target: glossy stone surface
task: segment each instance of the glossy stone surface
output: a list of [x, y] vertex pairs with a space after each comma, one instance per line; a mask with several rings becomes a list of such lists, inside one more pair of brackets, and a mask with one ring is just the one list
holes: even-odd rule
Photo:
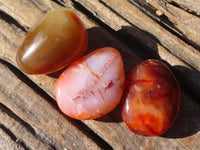
[[61, 75], [57, 81], [56, 86], [56, 99], [59, 107], [63, 113], [73, 118], [83, 120], [96, 118], [106, 114], [116, 107], [120, 101], [124, 89], [125, 77], [122, 59], [120, 53], [116, 50], [112, 48], [107, 47], [107, 48], [98, 49], [83, 57], [79, 60], [70, 65]]
[[129, 129], [133, 132], [137, 134], [149, 136], [154, 136], [159, 135], [163, 133], [171, 127], [175, 120], [179, 111], [180, 101], [180, 91], [179, 86], [173, 74], [168, 67], [159, 61], [150, 59], [143, 62], [132, 69], [127, 78], [124, 100], [122, 110], [122, 116], [123, 120]]
[[88, 40], [87, 33], [83, 24], [76, 14], [69, 10], [65, 9], [58, 9], [47, 13], [36, 25], [29, 30], [23, 39], [19, 47], [17, 54], [17, 63], [21, 70], [29, 74], [45, 74], [57, 71], [63, 68], [79, 58], [86, 50]]

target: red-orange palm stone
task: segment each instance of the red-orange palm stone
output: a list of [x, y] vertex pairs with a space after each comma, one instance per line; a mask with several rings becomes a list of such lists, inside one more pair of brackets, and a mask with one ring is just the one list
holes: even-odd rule
[[179, 111], [180, 101], [180, 89], [175, 77], [169, 68], [158, 60], [154, 60], [150, 59], [143, 62], [132, 69], [127, 78], [125, 94], [122, 110], [122, 116], [123, 120], [129, 129], [133, 132], [137, 134], [149, 136], [154, 136], [159, 135], [163, 133], [171, 127], [176, 118]]

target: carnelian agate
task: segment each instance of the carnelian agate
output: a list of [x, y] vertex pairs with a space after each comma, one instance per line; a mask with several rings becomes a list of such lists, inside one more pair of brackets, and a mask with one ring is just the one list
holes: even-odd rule
[[154, 136], [159, 135], [163, 133], [171, 127], [179, 111], [180, 101], [180, 91], [179, 86], [173, 74], [168, 67], [159, 61], [150, 59], [145, 61], [133, 68], [127, 78], [124, 101], [122, 109], [122, 116], [123, 120], [127, 126], [130, 130], [137, 134], [149, 136]]
[[23, 39], [19, 47], [17, 54], [17, 62], [19, 67], [25, 72], [29, 74], [44, 74], [54, 72], [59, 70], [63, 68], [71, 63], [80, 57], [85, 51], [87, 47], [88, 38], [87, 33], [80, 19], [72, 11], [65, 9], [60, 9], [49, 12], [45, 15], [34, 27], [29, 30]]
[[73, 118], [83, 120], [96, 118], [106, 114], [112, 110], [116, 106], [117, 106], [120, 101], [124, 89], [125, 77], [122, 59], [120, 53], [116, 50], [112, 48], [107, 47], [107, 48], [98, 49], [83, 57], [79, 60], [70, 65], [61, 75], [57, 81], [56, 86], [56, 99], [59, 107], [63, 113]]

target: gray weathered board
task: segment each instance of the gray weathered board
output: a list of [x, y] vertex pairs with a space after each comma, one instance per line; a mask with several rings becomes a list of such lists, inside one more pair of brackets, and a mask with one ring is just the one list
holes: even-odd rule
[[[200, 0], [98, 0], [6, 0], [0, 0], [0, 150], [25, 149], [29, 149], [42, 150], [46, 149], [71, 150], [94, 150], [98, 149], [133, 150], [200, 150], [200, 144], [200, 53]], [[58, 108], [55, 101], [54, 87], [57, 78], [61, 72], [48, 75], [28, 75], [19, 70], [15, 60], [17, 48], [22, 37], [31, 26], [48, 11], [63, 7], [69, 8], [74, 11], [81, 19], [87, 29], [89, 39], [88, 48], [88, 52], [98, 48], [109, 46], [113, 47], [119, 50], [123, 57], [126, 73], [128, 73], [132, 67], [144, 60], [150, 58], [158, 59], [169, 65], [175, 74], [181, 87], [182, 99], [180, 113], [173, 127], [163, 135], [155, 137], [148, 137], [136, 135], [127, 129], [121, 119], [119, 106], [106, 116], [93, 120], [81, 121], [72, 119], [62, 114]]]

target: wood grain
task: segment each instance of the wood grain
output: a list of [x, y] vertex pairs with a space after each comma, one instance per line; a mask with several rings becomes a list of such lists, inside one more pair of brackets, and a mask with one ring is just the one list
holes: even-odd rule
[[152, 18], [163, 26], [168, 28], [173, 32], [177, 34], [178, 36], [198, 49], [200, 49], [199, 30], [199, 26], [200, 18], [182, 9], [176, 5], [172, 3], [168, 3], [165, 1], [154, 0], [144, 1], [140, 1], [138, 0], [134, 1], [130, 0], [131, 3], [135, 5], [141, 9]]
[[[0, 148], [5, 149], [10, 145], [14, 149], [108, 149], [124, 150], [134, 149], [156, 149], [160, 150], [165, 149], [200, 149], [200, 117], [200, 108], [188, 94], [193, 89], [194, 96], [198, 97], [199, 82], [199, 51], [181, 38], [166, 28], [160, 25], [130, 2], [121, 0], [107, 1], [88, 0], [72, 1], [62, 0], [58, 1], [42, 0], [29, 1], [17, 0], [13, 2], [12, 0], [0, 0], [0, 61], [0, 115], [1, 119], [0, 124], [0, 142]], [[54, 86], [57, 78], [61, 72], [48, 75], [31, 75], [23, 74], [17, 67], [15, 59], [17, 48], [21, 38], [30, 27], [49, 10], [63, 7], [63, 6], [71, 9], [79, 16], [86, 26], [89, 38], [88, 52], [100, 47], [111, 46], [117, 48], [122, 55], [125, 65], [126, 74], [134, 66], [150, 55], [163, 60], [167, 62], [177, 70], [176, 76], [185, 73], [180, 80], [183, 84], [189, 85], [192, 89], [182, 91], [182, 99], [180, 115], [175, 124], [168, 132], [161, 136], [151, 138], [135, 135], [126, 128], [120, 117], [120, 106], [106, 116], [95, 120], [77, 121], [69, 118], [65, 116], [59, 111], [55, 102]], [[184, 35], [197, 44], [196, 42], [185, 33]], [[129, 41], [130, 36], [134, 39]]]
[[196, 13], [194, 14], [200, 15], [200, 4], [199, 6], [200, 1], [198, 0], [192, 0], [194, 1], [188, 0], [183, 0], [185, 1], [179, 0], [168, 0], [168, 2], [172, 2], [182, 8], [191, 13]]
[[[180, 58], [176, 57], [173, 53], [168, 50], [168, 47], [163, 46], [151, 33], [141, 30], [140, 26], [135, 26], [126, 18], [113, 11], [109, 6], [103, 2], [95, 0], [93, 1], [80, 0], [78, 1], [75, 0], [75, 4], [80, 5], [92, 14], [94, 19], [98, 19], [111, 28], [115, 31], [116, 35], [123, 39], [129, 47], [133, 52], [139, 54], [142, 59], [153, 58], [159, 59], [163, 60], [168, 63], [171, 68], [175, 71], [180, 83], [182, 84], [185, 90], [190, 90], [191, 96], [195, 95], [200, 98], [199, 90], [200, 86], [200, 73], [194, 68], [189, 65], [184, 61]], [[135, 11], [131, 10], [132, 14], [136, 14], [135, 16], [136, 18], [139, 11], [141, 15], [140, 9], [135, 9]], [[151, 18], [151, 22], [157, 26], [159, 26], [159, 24], [155, 22], [155, 20]], [[130, 6], [137, 7], [132, 5], [132, 3], [127, 2]], [[148, 24], [146, 25], [145, 19], [143, 25], [148, 26]], [[181, 47], [176, 47], [181, 51], [182, 51]], [[126, 14], [126, 9], [121, 9], [124, 10], [124, 14]], [[150, 25], [148, 30], [152, 30]], [[147, 16], [143, 12], [143, 16]], [[168, 40], [163, 37], [163, 40]], [[101, 9], [105, 11], [103, 13]], [[161, 25], [160, 28], [164, 28]], [[141, 2], [143, 1], [138, 1]]]
[[157, 24], [146, 15], [142, 12], [136, 7], [128, 2], [127, 2], [120, 0], [110, 1], [106, 1], [102, 0], [104, 3], [108, 5], [119, 14], [123, 16], [125, 18], [131, 23], [136, 26], [142, 30], [147, 32], [151, 34], [156, 39], [165, 47], [172, 53], [189, 64], [191, 65], [199, 71], [200, 71], [200, 55], [199, 51], [188, 45], [183, 41], [172, 34], [168, 31]]
[[[98, 145], [87, 136], [75, 126], [78, 126], [76, 122], [72, 119], [66, 118], [58, 111], [56, 106], [49, 102], [52, 100], [45, 98], [43, 98], [41, 94], [36, 93], [40, 91], [35, 91], [19, 79], [19, 77], [17, 76], [4, 65], [0, 63], [0, 72], [1, 70], [0, 79], [0, 91], [1, 103], [8, 108], [6, 109], [1, 109], [1, 124], [7, 128], [15, 135], [17, 139], [22, 139], [26, 146], [31, 149], [67, 149], [100, 149]], [[42, 140], [42, 134], [47, 134], [47, 137], [51, 143]], [[44, 133], [37, 134], [37, 130], [40, 130]], [[19, 118], [15, 117], [14, 115], [21, 117]], [[7, 85], [3, 87], [3, 85]]]

